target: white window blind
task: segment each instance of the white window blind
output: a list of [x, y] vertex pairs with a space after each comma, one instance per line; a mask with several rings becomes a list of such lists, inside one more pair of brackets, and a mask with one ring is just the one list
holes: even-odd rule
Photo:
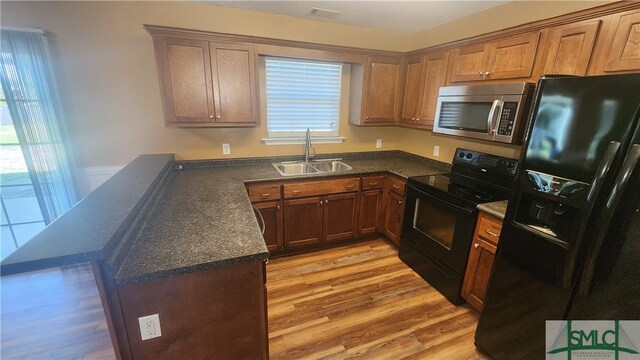
[[338, 136], [342, 64], [294, 59], [266, 58], [266, 90], [267, 112], [267, 128], [269, 138], [290, 137], [301, 137], [305, 135], [306, 129], [310, 128], [312, 136]]

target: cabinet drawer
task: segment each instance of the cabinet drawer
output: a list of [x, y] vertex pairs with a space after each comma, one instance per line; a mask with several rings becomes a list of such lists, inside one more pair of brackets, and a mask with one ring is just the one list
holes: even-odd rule
[[388, 178], [389, 188], [390, 190], [400, 195], [404, 196], [405, 190], [405, 182], [401, 180], [391, 177]]
[[300, 183], [292, 183], [284, 185], [284, 198], [294, 198], [329, 194], [336, 193], [340, 193], [358, 191], [360, 190], [360, 178], [347, 178], [345, 179], [341, 179], [320, 181], [316, 181]]
[[363, 177], [362, 180], [362, 187], [361, 185], [362, 190], [380, 189], [384, 187], [385, 180], [386, 176], [382, 175], [378, 176], [371, 176]]
[[248, 191], [251, 202], [263, 201], [270, 200], [279, 200], [281, 197], [280, 184], [263, 184], [261, 185], [252, 185], [248, 186]]
[[482, 238], [485, 239], [494, 244], [497, 244], [500, 236], [502, 225], [502, 221], [499, 219], [481, 212], [480, 211], [478, 220], [477, 235]]

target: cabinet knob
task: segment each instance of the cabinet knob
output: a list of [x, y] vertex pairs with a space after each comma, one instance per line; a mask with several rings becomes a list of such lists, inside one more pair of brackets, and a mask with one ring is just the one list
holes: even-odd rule
[[401, 204], [404, 202], [401, 200], [399, 200], [398, 203]]
[[217, 119], [221, 119], [223, 117], [221, 115], [217, 115]]
[[210, 115], [209, 118], [212, 119], [214, 118], [214, 115]]
[[279, 206], [278, 204], [276, 208], [278, 209], [276, 210], [278, 210], [282, 209], [281, 208], [280, 204]]
[[327, 198], [324, 202], [326, 205], [328, 203], [328, 199]]
[[321, 204], [323, 204], [323, 200], [321, 198], [320, 203]]
[[483, 75], [483, 72], [478, 72], [477, 76], [478, 75], [480, 77], [484, 76]]
[[481, 245], [479, 243], [475, 243], [474, 246], [474, 248], [477, 248]]
[[365, 116], [365, 119], [368, 120], [369, 118], [369, 116]]
[[484, 73], [485, 78], [486, 77], [489, 77], [490, 75], [490, 71], [489, 73], [488, 71]]

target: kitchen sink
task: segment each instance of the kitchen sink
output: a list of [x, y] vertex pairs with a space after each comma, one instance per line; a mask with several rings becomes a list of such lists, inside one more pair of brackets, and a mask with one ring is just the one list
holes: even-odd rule
[[283, 162], [279, 163], [274, 163], [273, 166], [284, 176], [303, 175], [307, 174], [326, 173], [344, 172], [352, 169], [352, 167], [337, 159], [330, 159], [326, 160], [316, 160], [308, 162], [298, 161]]

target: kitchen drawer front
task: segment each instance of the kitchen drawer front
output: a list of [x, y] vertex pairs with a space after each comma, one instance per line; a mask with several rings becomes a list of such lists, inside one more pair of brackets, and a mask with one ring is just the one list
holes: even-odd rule
[[499, 219], [480, 211], [478, 219], [477, 235], [482, 238], [496, 245], [497, 245], [500, 236], [502, 225], [502, 221]]
[[360, 178], [345, 178], [333, 180], [317, 181], [285, 184], [283, 187], [284, 189], [284, 198], [297, 198], [301, 197], [314, 196], [337, 193], [354, 192], [360, 190]]
[[384, 186], [386, 178], [386, 176], [382, 175], [378, 175], [380, 176], [367, 176], [362, 178], [362, 187], [361, 185], [362, 190], [382, 189]]
[[251, 202], [265, 201], [270, 200], [279, 200], [281, 197], [281, 186], [278, 184], [262, 184], [258, 185], [248, 185], [248, 191]]
[[389, 177], [387, 181], [388, 181], [389, 189], [394, 192], [400, 195], [404, 196], [405, 190], [405, 182], [399, 179], [393, 177]]

